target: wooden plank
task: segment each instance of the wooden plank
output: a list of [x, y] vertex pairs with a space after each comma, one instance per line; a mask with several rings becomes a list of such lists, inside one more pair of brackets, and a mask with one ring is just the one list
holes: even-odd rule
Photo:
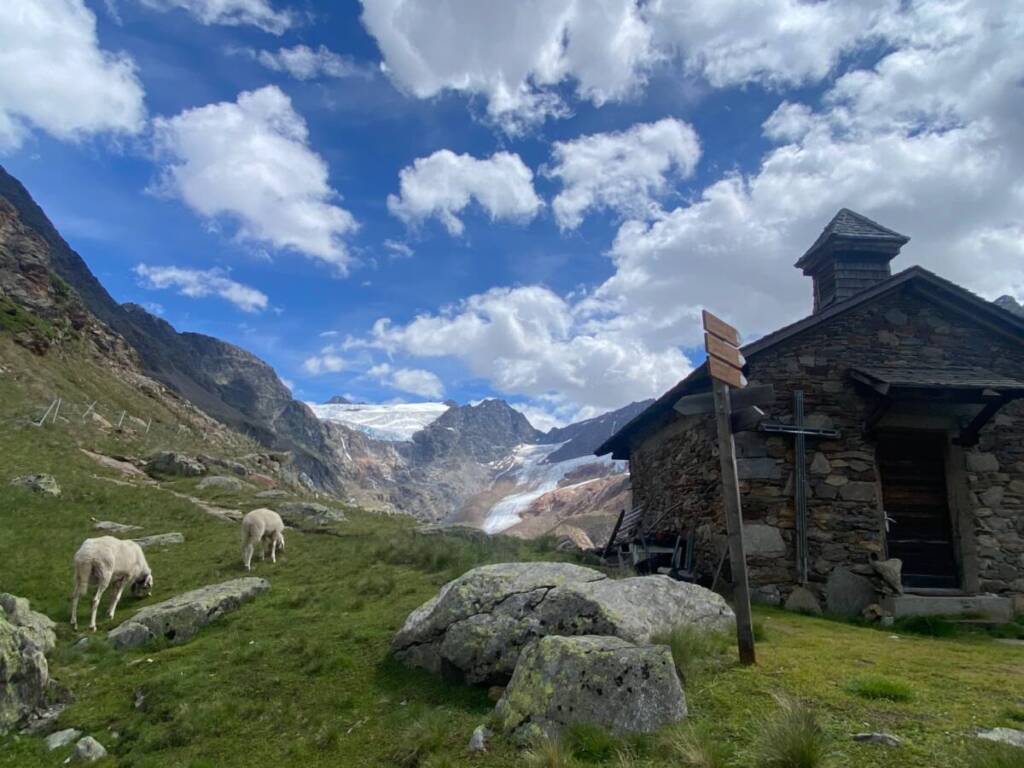
[[729, 385], [738, 389], [745, 387], [747, 382], [740, 369], [731, 366], [714, 357], [708, 357], [707, 361], [709, 373], [712, 379]]
[[740, 347], [740, 338], [737, 329], [722, 320], [705, 309], [702, 311], [703, 325], [704, 329], [709, 332], [735, 347]]
[[756, 658], [753, 632], [748, 579], [743, 536], [742, 514], [735, 453], [735, 445], [730, 426], [731, 420], [730, 392], [727, 385], [717, 380], [713, 382], [716, 422], [718, 436], [723, 498], [727, 527], [728, 545], [733, 582], [734, 610], [736, 618], [738, 652], [741, 663], [745, 665], [756, 664]]
[[708, 355], [716, 358], [737, 369], [742, 369], [745, 364], [745, 359], [738, 348], [727, 343], [711, 333], [705, 332], [705, 347]]
[[[767, 406], [772, 404], [775, 399], [774, 386], [770, 384], [750, 386], [743, 389], [731, 392], [731, 404], [733, 409], [740, 410], [756, 406]], [[683, 415], [693, 415], [712, 412], [714, 408], [714, 399], [712, 391], [681, 397], [673, 407], [679, 413]]]

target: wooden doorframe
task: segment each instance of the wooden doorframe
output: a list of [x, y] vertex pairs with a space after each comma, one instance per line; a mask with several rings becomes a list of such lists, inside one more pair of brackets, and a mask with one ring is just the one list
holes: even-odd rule
[[[888, 436], [907, 435], [933, 437], [944, 446], [943, 454], [947, 504], [947, 513], [950, 517], [951, 535], [954, 559], [954, 570], [960, 585], [959, 589], [965, 592], [978, 592], [978, 569], [976, 547], [973, 534], [973, 511], [970, 502], [966, 476], [966, 464], [962, 447], [953, 444], [953, 438], [957, 433], [933, 423], [925, 425], [917, 426], [910, 424], [877, 429], [874, 435], [876, 475], [878, 479], [878, 500], [882, 516], [881, 529], [886, 557], [890, 557], [884, 494], [885, 483], [882, 474], [879, 456], [880, 445]], [[909, 593], [915, 588], [908, 588]]]

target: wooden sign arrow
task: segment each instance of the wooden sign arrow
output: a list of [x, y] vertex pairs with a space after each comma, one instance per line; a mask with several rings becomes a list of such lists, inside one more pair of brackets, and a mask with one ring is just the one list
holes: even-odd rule
[[713, 356], [708, 356], [707, 361], [709, 374], [712, 379], [723, 382], [736, 389], [741, 389], [745, 387], [747, 382], [740, 369], [728, 364]]
[[705, 332], [705, 347], [709, 356], [714, 357], [731, 366], [738, 369], [742, 369], [746, 361], [739, 349], [727, 343], [710, 333]]
[[703, 326], [706, 331], [716, 336], [734, 347], [740, 347], [740, 338], [737, 329], [706, 310], [702, 310]]
[[[773, 384], [751, 386], [731, 393], [731, 404], [735, 409], [740, 410], [755, 406], [766, 406], [772, 404], [776, 398]], [[682, 397], [673, 406], [675, 411], [683, 415], [692, 415], [712, 412], [714, 408], [714, 401], [712, 392], [701, 393]]]

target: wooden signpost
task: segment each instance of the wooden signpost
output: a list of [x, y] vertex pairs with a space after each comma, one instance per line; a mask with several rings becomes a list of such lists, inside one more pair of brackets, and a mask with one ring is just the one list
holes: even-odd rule
[[747, 382], [741, 371], [745, 360], [739, 350], [739, 335], [737, 330], [704, 309], [703, 318], [709, 373], [712, 379], [714, 406], [718, 436], [724, 510], [726, 519], [731, 570], [734, 587], [734, 608], [736, 617], [739, 657], [742, 664], [751, 665], [756, 663], [748, 580], [743, 534], [742, 514], [733, 433], [732, 408], [730, 397], [731, 388], [743, 389]]

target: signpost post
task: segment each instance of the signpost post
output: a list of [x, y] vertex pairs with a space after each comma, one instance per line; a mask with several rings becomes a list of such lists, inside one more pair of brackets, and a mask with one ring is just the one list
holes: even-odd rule
[[739, 335], [737, 330], [704, 309], [703, 319], [709, 373], [712, 379], [715, 415], [718, 435], [724, 511], [726, 519], [731, 570], [734, 589], [734, 608], [736, 617], [739, 657], [742, 664], [751, 665], [756, 663], [748, 579], [743, 538], [742, 515], [732, 425], [730, 394], [731, 388], [743, 389], [747, 382], [741, 371], [745, 361], [739, 350]]

